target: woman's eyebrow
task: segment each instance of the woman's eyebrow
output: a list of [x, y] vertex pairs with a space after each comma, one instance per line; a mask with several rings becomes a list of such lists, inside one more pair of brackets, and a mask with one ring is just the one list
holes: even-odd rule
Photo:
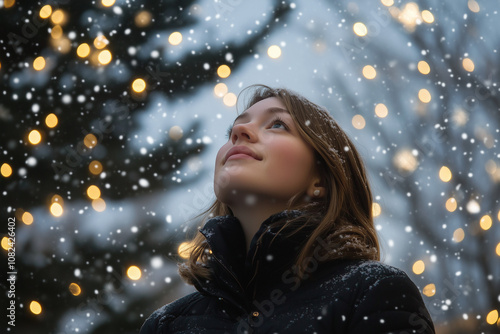
[[[270, 107], [272, 108], [267, 108], [265, 111], [265, 113], [270, 114], [287, 113], [289, 114], [288, 110], [278, 107]], [[248, 112], [245, 111], [236, 117], [233, 123], [234, 124], [238, 121], [247, 119], [249, 116]]]

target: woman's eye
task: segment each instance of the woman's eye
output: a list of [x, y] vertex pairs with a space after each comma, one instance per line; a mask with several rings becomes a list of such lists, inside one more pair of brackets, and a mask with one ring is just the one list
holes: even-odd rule
[[288, 128], [285, 122], [279, 119], [273, 120], [271, 128], [282, 128], [286, 130], [288, 129]]

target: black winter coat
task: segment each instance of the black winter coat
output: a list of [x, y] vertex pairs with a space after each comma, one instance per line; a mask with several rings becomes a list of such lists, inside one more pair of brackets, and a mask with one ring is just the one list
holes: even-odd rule
[[[376, 261], [342, 260], [320, 263], [320, 253], [315, 251], [314, 256], [308, 259], [306, 276], [300, 279], [293, 264], [299, 249], [305, 239], [304, 235], [299, 233], [292, 237], [285, 237], [275, 229], [269, 229], [270, 224], [297, 212], [283, 212], [272, 216], [263, 223], [253, 240], [248, 253], [246, 251], [244, 234], [239, 221], [233, 217], [217, 217], [209, 220], [201, 230], [209, 244], [212, 254], [209, 264], [214, 274], [212, 279], [194, 284], [198, 291], [162, 307], [148, 318], [141, 329], [141, 334], [179, 333], [316, 333], [321, 334], [350, 333], [355, 334], [398, 333], [434, 333], [433, 323], [425, 307], [418, 289], [403, 271]], [[262, 242], [256, 242], [263, 233]]]

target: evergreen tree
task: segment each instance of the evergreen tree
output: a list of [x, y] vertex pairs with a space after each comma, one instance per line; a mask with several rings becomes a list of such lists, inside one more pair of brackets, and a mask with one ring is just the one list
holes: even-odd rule
[[[202, 49], [182, 54], [179, 58], [169, 57], [183, 37], [180, 31], [189, 27], [203, 29], [201, 10], [194, 0], [174, 1], [74, 1], [54, 1], [26, 3], [9, 0], [1, 7], [0, 70], [2, 81], [0, 109], [1, 131], [0, 135], [2, 206], [2, 225], [7, 226], [8, 219], [16, 218], [15, 298], [7, 298], [16, 302], [16, 327], [6, 327], [21, 333], [63, 333], [78, 332], [101, 333], [135, 333], [152, 309], [170, 299], [167, 292], [131, 279], [141, 274], [171, 280], [171, 296], [180, 283], [169, 265], [155, 271], [151, 269], [150, 260], [174, 262], [179, 237], [171, 232], [165, 240], [165, 220], [147, 213], [137, 217], [140, 228], [127, 226], [106, 235], [89, 232], [87, 227], [81, 225], [81, 215], [92, 215], [91, 205], [95, 211], [110, 210], [109, 203], [132, 198], [139, 201], [179, 187], [172, 179], [189, 158], [203, 151], [203, 143], [184, 141], [199, 134], [201, 124], [194, 122], [184, 134], [179, 127], [166, 128], [164, 141], [147, 152], [138, 151], [131, 136], [138, 128], [138, 117], [154, 107], [155, 97], [177, 100], [191, 98], [201, 86], [217, 82], [219, 65], [227, 65], [234, 71], [264, 38], [286, 18], [290, 6], [282, 1], [275, 1], [274, 9], [261, 30], [237, 41], [218, 41], [207, 33], [207, 40]], [[220, 1], [213, 4], [220, 15], [226, 15], [236, 3]], [[36, 304], [30, 305], [35, 300], [43, 309], [37, 316]], [[7, 264], [7, 252], [2, 252], [2, 262]], [[2, 279], [2, 286], [8, 293], [9, 285]], [[183, 187], [196, 178], [182, 181]], [[138, 265], [140, 273], [134, 273], [134, 265]], [[160, 291], [164, 296], [155, 299]]]

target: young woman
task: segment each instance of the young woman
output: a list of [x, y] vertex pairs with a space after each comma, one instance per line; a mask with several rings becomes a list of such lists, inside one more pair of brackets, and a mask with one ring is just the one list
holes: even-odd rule
[[417, 288], [404, 272], [379, 262], [379, 246], [372, 215], [372, 196], [363, 163], [353, 144], [327, 111], [292, 91], [253, 85], [251, 97], [244, 112], [237, 116], [228, 134], [228, 141], [220, 149], [216, 158], [214, 184], [216, 201], [208, 211], [206, 222], [194, 239], [189, 261], [180, 267], [180, 274], [187, 282], [194, 285], [198, 291], [163, 307], [152, 314], [142, 327], [141, 333], [372, 333], [434, 333], [434, 327]]

